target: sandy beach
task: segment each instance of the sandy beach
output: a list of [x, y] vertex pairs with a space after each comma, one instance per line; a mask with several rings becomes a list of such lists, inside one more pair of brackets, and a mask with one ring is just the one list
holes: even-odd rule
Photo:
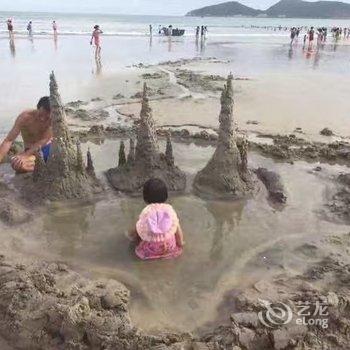
[[[59, 35], [56, 42], [47, 32], [30, 39], [20, 32], [11, 47], [5, 33], [0, 38], [0, 75], [3, 88], [0, 98], [0, 137], [8, 132], [15, 118], [23, 109], [33, 107], [39, 97], [48, 94], [48, 76], [54, 70], [64, 105], [70, 132], [77, 139], [84, 155], [89, 150], [93, 156], [96, 177], [107, 189], [92, 200], [45, 201], [43, 206], [32, 207], [22, 200], [20, 183], [29, 179], [15, 175], [7, 161], [0, 165], [1, 197], [16, 207], [15, 215], [0, 203], [0, 223], [2, 243], [0, 262], [0, 289], [6, 297], [0, 304], [0, 310], [6, 310], [6, 300], [12, 300], [11, 309], [20, 310], [22, 301], [30, 295], [28, 308], [37, 308], [38, 323], [31, 324], [28, 310], [13, 313], [6, 322], [0, 322], [0, 335], [19, 348], [45, 346], [49, 349], [58, 349], [79, 344], [81, 349], [98, 348], [104, 344], [122, 349], [203, 349], [241, 349], [305, 349], [333, 348], [345, 349], [347, 332], [338, 331], [339, 318], [348, 323], [346, 300], [349, 296], [349, 218], [348, 203], [349, 183], [340, 174], [347, 174], [350, 159], [349, 86], [349, 40], [330, 41], [320, 47], [303, 47], [302, 39], [290, 46], [286, 34], [269, 36], [263, 31], [236, 28], [224, 36], [221, 26], [201, 44], [192, 34], [181, 38], [150, 37], [143, 35], [137, 24], [138, 35], [103, 35], [101, 59], [96, 61], [87, 35]], [[141, 198], [116, 191], [108, 184], [105, 172], [117, 166], [121, 140], [129, 152], [128, 139], [134, 136], [139, 123], [144, 82], [148, 87], [149, 105], [153, 111], [160, 151], [167, 148], [166, 134], [171, 133], [174, 161], [188, 178], [185, 190], [172, 196], [170, 202], [176, 208], [186, 234], [186, 249], [181, 259], [174, 261], [158, 261], [146, 264], [136, 259], [126, 235], [144, 206]], [[235, 137], [247, 139], [249, 167], [254, 175], [257, 169], [266, 168], [279, 175], [287, 203], [277, 203], [270, 199], [271, 188], [262, 181], [258, 182], [256, 196], [236, 201], [209, 200], [197, 195], [193, 189], [194, 178], [212, 157], [219, 137], [220, 98], [229, 72], [233, 75]], [[330, 306], [332, 339], [326, 331], [311, 327], [267, 329], [258, 324], [257, 312], [261, 310], [260, 299], [269, 298], [275, 302], [293, 303], [308, 297], [332, 299], [334, 293], [338, 299]], [[8, 337], [5, 331], [18, 321], [30, 324], [36, 337], [29, 337], [30, 328], [22, 330], [17, 341], [12, 329]], [[31, 212], [30, 219], [16, 222], [22, 210]], [[17, 298], [14, 285], [19, 281], [25, 284]], [[116, 292], [106, 301], [104, 290]], [[319, 134], [326, 127], [331, 133]]]
[[[6, 85], [2, 95], [1, 113], [4, 117], [0, 128], [3, 134], [7, 131], [13, 119], [22, 109], [30, 107], [38, 96], [45, 94], [46, 88], [45, 78], [50, 71], [54, 70], [65, 88], [62, 94], [65, 101], [86, 100], [97, 97], [108, 100], [117, 94], [131, 95], [135, 88], [131, 82], [141, 80], [142, 70], [127, 67], [141, 63], [146, 65], [186, 58], [217, 58], [220, 63], [197, 62], [184, 65], [181, 69], [187, 69], [206, 74], [217, 74], [224, 76], [230, 71], [236, 76], [250, 80], [235, 82], [237, 108], [236, 117], [239, 126], [244, 127], [247, 121], [258, 119], [262, 131], [276, 133], [280, 132], [287, 133], [293, 132], [296, 127], [301, 127], [307, 134], [316, 135], [324, 127], [328, 126], [341, 136], [348, 136], [350, 132], [347, 128], [347, 96], [349, 92], [347, 81], [348, 68], [347, 53], [350, 49], [346, 42], [340, 43], [335, 52], [332, 44], [328, 44], [323, 48], [318, 50], [314, 49], [307, 59], [301, 42], [290, 48], [289, 44], [264, 43], [264, 45], [253, 43], [218, 42], [214, 39], [208, 39], [204, 52], [197, 52], [195, 38], [174, 39], [169, 53], [169, 43], [167, 39], [154, 37], [150, 46], [150, 38], [116, 37], [108, 37], [104, 38], [101, 66], [97, 65], [87, 39], [83, 37], [59, 37], [56, 50], [52, 38], [38, 37], [31, 42], [26, 38], [16, 39], [16, 55], [12, 57], [5, 38], [1, 39], [2, 44], [0, 54], [4, 61], [1, 67], [1, 74]], [[214, 126], [216, 104], [203, 100], [195, 104], [199, 112], [191, 113], [190, 103], [179, 104], [173, 116], [174, 108], [167, 108], [166, 115], [172, 125], [179, 118], [180, 123], [197, 123], [199, 113], [202, 124]], [[164, 118], [165, 109], [169, 101], [154, 104], [157, 118]], [[135, 111], [130, 105], [130, 111]], [[203, 114], [204, 109], [209, 111]]]

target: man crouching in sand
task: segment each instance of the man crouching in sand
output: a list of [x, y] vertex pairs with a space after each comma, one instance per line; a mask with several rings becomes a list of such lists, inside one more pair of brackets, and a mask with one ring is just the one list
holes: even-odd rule
[[49, 97], [42, 97], [38, 102], [36, 110], [26, 110], [19, 115], [12, 129], [0, 146], [0, 163], [5, 156], [6, 156], [17, 137], [21, 134], [24, 144], [24, 151], [11, 159], [11, 164], [14, 170], [19, 173], [32, 172], [34, 169], [36, 155], [41, 151], [45, 162], [48, 159], [50, 151], [52, 137], [50, 100]]

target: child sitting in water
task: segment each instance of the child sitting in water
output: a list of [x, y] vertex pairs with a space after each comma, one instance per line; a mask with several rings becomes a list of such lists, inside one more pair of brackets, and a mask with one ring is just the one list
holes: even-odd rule
[[165, 183], [159, 179], [150, 179], [144, 184], [143, 191], [143, 197], [147, 205], [142, 211], [136, 224], [136, 228], [130, 233], [131, 237], [139, 242], [135, 250], [136, 255], [142, 260], [165, 259], [175, 258], [181, 255], [184, 246], [183, 233], [176, 213], [171, 205], [165, 203], [168, 198], [168, 191]]

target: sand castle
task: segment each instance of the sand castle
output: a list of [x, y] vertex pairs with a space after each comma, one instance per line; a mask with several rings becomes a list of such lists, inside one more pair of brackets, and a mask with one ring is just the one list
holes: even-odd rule
[[238, 144], [234, 129], [233, 110], [234, 101], [233, 96], [232, 75], [229, 75], [228, 79], [221, 96], [221, 110], [219, 118], [220, 125], [217, 146], [214, 154], [204, 169], [198, 172], [195, 178], [193, 185], [196, 192], [203, 196], [211, 198], [234, 199], [244, 197], [254, 190], [254, 182], [251, 173], [248, 168], [247, 155], [247, 140], [241, 140]]
[[106, 174], [109, 181], [115, 189], [125, 192], [136, 192], [140, 191], [147, 180], [153, 177], [159, 178], [163, 180], [171, 191], [181, 191], [185, 189], [186, 183], [186, 176], [174, 163], [174, 159], [170, 137], [168, 135], [166, 150], [164, 154], [159, 151], [158, 141], [157, 137], [155, 124], [147, 95], [147, 87], [145, 83], [143, 94], [142, 105], [137, 133], [136, 148], [133, 140], [130, 140], [130, 144], [128, 156], [125, 155], [125, 147], [123, 142], [121, 142], [118, 166], [108, 170]]
[[99, 182], [96, 178], [91, 154], [88, 150], [87, 159], [87, 166], [85, 166], [82, 153], [79, 142], [75, 144], [72, 139], [66, 121], [66, 117], [64, 107], [62, 103], [54, 73], [50, 74], [50, 98], [53, 138], [50, 153], [46, 164], [40, 151], [38, 153], [32, 178], [32, 184], [26, 187], [25, 196], [30, 199], [46, 199], [53, 200], [79, 198], [85, 198], [103, 190]]

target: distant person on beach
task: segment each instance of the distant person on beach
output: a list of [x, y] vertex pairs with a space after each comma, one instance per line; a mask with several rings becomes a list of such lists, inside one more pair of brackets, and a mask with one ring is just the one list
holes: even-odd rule
[[309, 35], [305, 34], [304, 37], [303, 41], [304, 45], [305, 46], [308, 36]]
[[94, 43], [96, 49], [95, 50], [95, 57], [97, 57], [100, 55], [101, 49], [101, 44], [100, 35], [104, 32], [100, 29], [99, 25], [95, 25], [94, 28], [90, 42], [90, 46], [91, 45]]
[[326, 42], [328, 33], [328, 29], [325, 27], [323, 27], [323, 42]]
[[150, 36], [154, 35], [153, 34], [153, 27], [150, 23], [149, 28]]
[[32, 26], [32, 21], [29, 21], [28, 25], [27, 26], [27, 30], [29, 35], [31, 36], [33, 32], [32, 29], [33, 31]]
[[337, 41], [340, 39], [341, 33], [341, 29], [340, 28], [336, 28], [335, 33], [335, 37]]
[[7, 27], [9, 34], [10, 38], [14, 37], [13, 36], [13, 24], [11, 19], [8, 19], [7, 22]]
[[50, 150], [52, 137], [50, 98], [45, 96], [40, 99], [35, 110], [27, 110], [21, 113], [16, 120], [13, 127], [0, 146], [0, 163], [8, 153], [13, 143], [21, 133], [24, 145], [24, 151], [11, 159], [11, 164], [14, 170], [19, 173], [30, 172], [34, 170], [36, 155], [41, 152], [45, 161], [47, 161]]
[[57, 31], [58, 27], [56, 21], [53, 21], [52, 26], [54, 35], [57, 35]]
[[296, 35], [296, 29], [297, 28], [293, 27], [292, 26], [290, 36], [291, 40], [290, 44], [292, 45], [294, 42]]
[[314, 27], [311, 27], [311, 28], [308, 33], [309, 45], [312, 45], [314, 40], [314, 33], [315, 35]]
[[324, 40], [324, 35], [323, 28], [318, 28], [317, 33], [317, 45], [320, 45]]
[[196, 36], [198, 39], [200, 32], [200, 28], [198, 25], [196, 28]]
[[172, 206], [166, 203], [168, 196], [168, 190], [166, 185], [161, 179], [150, 179], [144, 184], [143, 191], [143, 196], [144, 200], [147, 205], [141, 213], [134, 229], [129, 232], [129, 238], [138, 243], [135, 251], [136, 255], [142, 260], [169, 259], [177, 258], [182, 254], [184, 243], [184, 236], [176, 213]]

